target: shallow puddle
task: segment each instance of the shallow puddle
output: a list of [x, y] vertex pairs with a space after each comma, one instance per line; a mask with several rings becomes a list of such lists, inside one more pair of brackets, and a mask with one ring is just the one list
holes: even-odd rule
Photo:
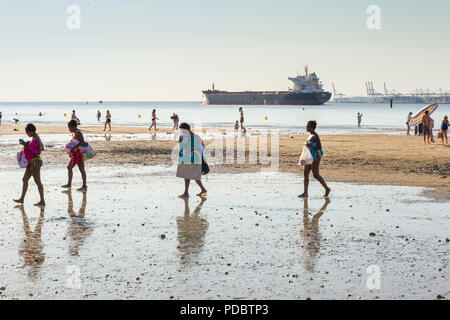
[[[85, 194], [75, 191], [62, 193], [59, 186], [66, 182], [66, 171], [64, 167], [42, 169], [47, 205], [45, 212], [31, 205], [38, 200], [37, 190], [32, 180], [24, 208], [15, 208], [11, 200], [20, 194], [22, 170], [0, 170], [0, 242], [1, 261], [0, 278], [0, 299], [29, 298], [72, 299], [76, 298], [113, 299], [283, 299], [358, 299], [408, 299], [434, 299], [438, 295], [450, 297], [448, 275], [449, 202], [435, 202], [421, 196], [422, 188], [362, 185], [331, 183], [332, 195], [329, 202], [323, 199], [320, 184], [312, 180], [309, 201], [297, 198], [302, 189], [303, 181], [298, 175], [283, 173], [210, 174], [204, 181], [209, 193], [205, 199], [194, 196], [199, 187], [191, 185], [191, 198], [185, 201], [176, 197], [183, 191], [183, 181], [175, 177], [175, 168], [140, 166], [90, 167], [87, 162], [89, 192]], [[80, 186], [79, 172], [74, 171], [74, 186]]]

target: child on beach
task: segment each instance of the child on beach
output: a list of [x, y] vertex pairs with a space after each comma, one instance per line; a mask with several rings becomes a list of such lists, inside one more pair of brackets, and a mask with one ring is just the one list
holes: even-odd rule
[[239, 124], [238, 120], [236, 120], [234, 128], [236, 133], [239, 129]]
[[77, 127], [77, 123], [74, 119], [68, 122], [68, 128], [70, 132], [74, 135], [71, 142], [65, 148], [70, 148], [69, 152], [70, 158], [71, 158], [67, 167], [68, 171], [68, 184], [61, 186], [64, 188], [71, 189], [72, 184], [73, 172], [73, 166], [78, 165], [82, 178], [83, 183], [82, 187], [77, 190], [80, 191], [87, 191], [86, 176], [85, 168], [82, 154], [80, 148], [85, 143], [83, 135], [81, 131]]
[[19, 140], [20, 144], [24, 146], [24, 153], [26, 158], [29, 162], [27, 166], [23, 178], [22, 196], [18, 199], [14, 200], [16, 203], [23, 204], [28, 187], [28, 182], [32, 176], [33, 177], [38, 188], [39, 193], [40, 197], [40, 201], [34, 205], [38, 206], [43, 207], [45, 206], [43, 185], [42, 185], [40, 177], [40, 170], [43, 162], [40, 156], [41, 152], [45, 149], [39, 137], [36, 132], [36, 127], [31, 123], [26, 126], [25, 131], [28, 136], [32, 138], [32, 141], [26, 142], [21, 139]]
[[322, 185], [325, 189], [324, 197], [328, 197], [331, 190], [327, 185], [323, 178], [319, 173], [320, 160], [323, 155], [323, 153], [319, 136], [315, 131], [317, 125], [316, 121], [310, 120], [307, 124], [307, 130], [310, 134], [305, 144], [310, 151], [313, 158], [313, 163], [309, 165], [305, 165], [304, 170], [304, 192], [297, 197], [304, 198], [308, 197], [309, 175], [311, 170], [313, 171], [313, 175]]
[[442, 121], [440, 130], [441, 132], [442, 143], [444, 144], [444, 137], [445, 139], [445, 144], [448, 144], [448, 139], [447, 135], [449, 124], [448, 116], [446, 115], [445, 114], [443, 121]]
[[361, 125], [362, 117], [363, 115], [358, 112], [357, 116], [358, 126], [359, 128]]

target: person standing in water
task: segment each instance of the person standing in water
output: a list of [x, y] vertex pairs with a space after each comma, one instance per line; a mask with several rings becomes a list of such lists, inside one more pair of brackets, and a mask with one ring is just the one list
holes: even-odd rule
[[152, 114], [152, 123], [150, 127], [149, 128], [150, 131], [152, 127], [154, 127], [156, 132], [157, 129], [156, 124], [156, 120], [159, 120], [159, 118], [157, 118], [156, 113], [156, 109], [153, 109]]
[[43, 164], [43, 162], [40, 155], [44, 148], [40, 138], [36, 132], [36, 127], [31, 123], [26, 126], [25, 131], [28, 137], [32, 137], [32, 141], [26, 142], [20, 138], [19, 143], [24, 146], [24, 151], [26, 159], [29, 161], [28, 165], [26, 168], [23, 178], [23, 184], [21, 197], [13, 201], [17, 203], [23, 204], [28, 188], [28, 183], [31, 177], [33, 177], [38, 189], [40, 197], [40, 201], [34, 205], [42, 207], [46, 206], [45, 205], [44, 194], [44, 189], [41, 181], [40, 174], [40, 170]]
[[104, 130], [102, 131], [106, 131], [106, 127], [108, 124], [109, 128], [109, 131], [111, 131], [111, 115], [108, 109], [105, 117], [106, 119], [104, 126]]
[[99, 110], [97, 112], [97, 118], [99, 122], [101, 118], [101, 114]]
[[244, 115], [243, 108], [241, 107], [239, 108], [240, 116], [240, 124], [241, 132], [244, 128], [244, 125], [243, 127], [244, 121]]
[[444, 137], [445, 139], [445, 144], [448, 144], [448, 139], [447, 135], [449, 124], [448, 116], [446, 115], [445, 114], [443, 121], [442, 121], [440, 130], [441, 132], [442, 143], [444, 144]]
[[310, 171], [313, 170], [313, 175], [322, 185], [325, 189], [324, 197], [328, 197], [331, 190], [327, 185], [323, 178], [319, 173], [320, 161], [323, 154], [320, 138], [318, 134], [315, 131], [317, 125], [316, 121], [310, 120], [307, 124], [307, 130], [310, 134], [305, 144], [308, 148], [314, 160], [312, 164], [304, 166], [304, 192], [297, 197], [304, 198], [308, 197], [309, 177]]
[[194, 180], [202, 190], [196, 195], [200, 196], [205, 195], [207, 192], [201, 181], [202, 167], [202, 160], [204, 145], [202, 140], [199, 135], [193, 133], [188, 123], [182, 123], [180, 126], [181, 132], [180, 139], [178, 163], [176, 176], [184, 179], [185, 183], [185, 189], [183, 194], [178, 197], [183, 198], [189, 198], [189, 190], [190, 180]]
[[406, 123], [407, 129], [407, 136], [410, 136], [410, 123], [412, 119], [412, 112], [409, 112], [408, 116], [407, 117]]
[[173, 130], [178, 130], [179, 117], [178, 116], [176, 113], [172, 113], [174, 114], [171, 117], [171, 118], [173, 121]]
[[358, 112], [357, 116], [358, 126], [359, 128], [361, 125], [362, 117], [363, 115]]
[[0, 126], [1, 124], [2, 116], [2, 112], [0, 110]]
[[75, 120], [71, 120], [68, 124], [68, 128], [70, 132], [74, 135], [72, 140], [73, 144], [70, 151], [70, 158], [71, 158], [67, 167], [68, 171], [68, 184], [61, 186], [64, 188], [71, 189], [72, 185], [73, 171], [73, 166], [78, 165], [82, 178], [83, 186], [77, 190], [80, 191], [87, 191], [87, 184], [86, 180], [87, 180], [83, 158], [80, 148], [85, 143], [83, 135], [81, 131], [77, 128], [77, 124]]

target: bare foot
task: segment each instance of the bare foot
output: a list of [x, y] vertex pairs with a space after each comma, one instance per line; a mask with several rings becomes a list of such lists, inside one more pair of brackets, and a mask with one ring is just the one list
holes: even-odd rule
[[71, 189], [71, 185], [67, 184], [60, 187], [64, 188]]
[[13, 199], [13, 201], [17, 203], [22, 204], [24, 203], [24, 200], [22, 199]]
[[78, 189], [77, 190], [81, 192], [87, 192], [87, 186], [84, 186]]
[[331, 189], [330, 188], [326, 188], [326, 191], [324, 196], [326, 199], [329, 195], [331, 191]]
[[299, 195], [297, 196], [300, 198], [308, 198], [308, 193], [305, 192]]
[[186, 199], [189, 198], [189, 194], [185, 193], [182, 193], [184, 194], [177, 196], [180, 198]]
[[46, 205], [44, 201], [40, 201], [40, 202], [34, 204], [34, 206], [41, 207], [42, 208], [46, 206], [44, 205]]
[[200, 190], [202, 191], [196, 195], [198, 196], [201, 196], [207, 194], [207, 190], [205, 189], [204, 190]]

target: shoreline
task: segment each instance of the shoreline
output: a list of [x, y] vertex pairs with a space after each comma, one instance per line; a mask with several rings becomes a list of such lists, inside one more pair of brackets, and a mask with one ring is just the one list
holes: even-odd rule
[[[414, 186], [430, 188], [425, 194], [436, 199], [450, 200], [450, 145], [442, 145], [440, 140], [436, 139], [437, 143], [424, 146], [423, 137], [414, 136], [379, 134], [349, 134], [347, 135], [321, 135], [324, 154], [321, 164], [321, 174], [326, 181], [378, 185]], [[89, 161], [87, 165], [112, 164], [165, 165], [172, 164], [171, 157], [172, 151], [178, 144], [176, 140], [145, 140], [139, 139], [126, 141], [91, 141], [92, 146], [97, 152], [97, 157]], [[297, 164], [306, 135], [281, 135], [279, 139], [279, 171], [299, 174], [299, 179], [303, 179], [302, 168]], [[253, 137], [222, 138], [234, 146], [233, 164], [212, 165], [212, 172], [236, 173], [255, 172], [267, 166], [260, 164], [249, 164], [246, 156], [245, 163], [236, 164], [237, 150], [244, 151], [247, 156], [250, 141], [259, 138]], [[50, 146], [43, 154], [45, 165], [67, 164], [68, 156], [61, 148], [54, 148]], [[117, 127], [112, 128], [111, 134], [150, 134], [147, 127]], [[15, 154], [20, 146], [7, 146], [8, 151], [0, 153], [0, 162], [16, 167]], [[38, 134], [70, 134], [65, 126], [51, 126], [39, 125]], [[102, 126], [79, 126], [85, 134], [105, 134]], [[0, 125], [0, 134], [10, 130], [15, 125]], [[207, 150], [213, 148], [217, 141], [205, 139]], [[172, 134], [172, 128], [162, 127], [156, 132]], [[214, 131], [224, 132], [225, 128], [205, 129], [209, 132]], [[19, 135], [25, 132], [20, 129], [9, 134]], [[315, 179], [310, 175], [311, 183], [316, 183]]]

